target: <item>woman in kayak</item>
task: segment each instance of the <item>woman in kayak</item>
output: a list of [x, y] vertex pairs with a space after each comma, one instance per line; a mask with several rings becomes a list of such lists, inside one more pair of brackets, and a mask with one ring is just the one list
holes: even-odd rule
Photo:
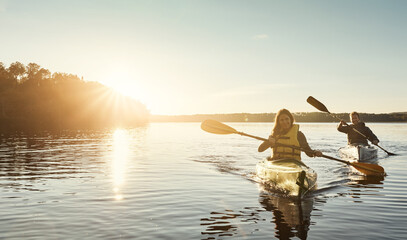
[[289, 145], [302, 148], [309, 157], [322, 156], [322, 152], [318, 150], [312, 150], [308, 144], [305, 136], [299, 129], [299, 125], [294, 123], [294, 118], [292, 114], [286, 109], [281, 109], [276, 115], [275, 120], [275, 124], [271, 134], [269, 137], [269, 141], [265, 142], [260, 145], [258, 150], [261, 152], [268, 148], [268, 147], [272, 147], [273, 151], [272, 160], [288, 158], [293, 159], [301, 160], [301, 151], [293, 148], [288, 147], [276, 146], [276, 144], [282, 144]]
[[[342, 120], [339, 124], [337, 128], [338, 131], [342, 132], [347, 134], [348, 140], [348, 144], [361, 144], [368, 145], [367, 139], [368, 140], [370, 140], [374, 145], [378, 145], [379, 141], [376, 135], [371, 131], [369, 127], [365, 126], [364, 122], [360, 121], [360, 117], [358, 113], [356, 112], [352, 112], [349, 116], [352, 123], [353, 124], [349, 125], [344, 121]], [[359, 131], [360, 133], [356, 132]]]

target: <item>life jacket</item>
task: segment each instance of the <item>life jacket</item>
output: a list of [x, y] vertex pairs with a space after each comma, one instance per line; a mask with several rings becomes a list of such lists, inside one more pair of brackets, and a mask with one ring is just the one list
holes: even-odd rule
[[[276, 138], [276, 143], [278, 143], [300, 147], [299, 141], [298, 141], [297, 137], [299, 129], [299, 125], [298, 124], [294, 124], [291, 128], [287, 133], [280, 135], [279, 134]], [[292, 148], [286, 147], [277, 146], [273, 148], [273, 155], [272, 159], [279, 159], [288, 158], [292, 159], [301, 160], [301, 151]]]

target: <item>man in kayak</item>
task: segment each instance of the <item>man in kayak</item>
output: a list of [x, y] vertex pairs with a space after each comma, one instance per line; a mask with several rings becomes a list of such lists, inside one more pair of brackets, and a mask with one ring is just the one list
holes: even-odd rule
[[299, 125], [294, 123], [294, 118], [292, 114], [286, 109], [282, 109], [276, 114], [274, 126], [268, 142], [263, 142], [259, 147], [258, 151], [261, 152], [265, 150], [269, 147], [272, 147], [272, 160], [288, 158], [293, 159], [301, 160], [301, 151], [293, 148], [287, 147], [275, 146], [279, 144], [289, 145], [302, 148], [309, 157], [322, 156], [322, 152], [318, 150], [312, 150], [308, 144], [305, 136], [299, 129]]
[[369, 127], [365, 126], [364, 122], [360, 121], [360, 117], [358, 113], [357, 112], [353, 112], [349, 115], [352, 123], [353, 124], [349, 125], [344, 121], [342, 120], [339, 124], [337, 128], [338, 131], [342, 132], [347, 134], [348, 140], [348, 144], [361, 144], [368, 145], [368, 141], [366, 140], [370, 140], [374, 145], [378, 145], [379, 141], [376, 135], [371, 131]]

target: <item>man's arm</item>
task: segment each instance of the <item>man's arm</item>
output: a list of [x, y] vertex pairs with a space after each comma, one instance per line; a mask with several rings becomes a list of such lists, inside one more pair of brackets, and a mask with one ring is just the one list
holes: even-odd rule
[[371, 130], [369, 127], [366, 127], [366, 131], [367, 133], [366, 135], [370, 141], [374, 144], [378, 144], [379, 143], [379, 139], [377, 137]]
[[347, 122], [341, 121], [337, 127], [338, 132], [339, 131], [347, 134], [349, 131], [351, 127], [350, 126], [345, 123]]

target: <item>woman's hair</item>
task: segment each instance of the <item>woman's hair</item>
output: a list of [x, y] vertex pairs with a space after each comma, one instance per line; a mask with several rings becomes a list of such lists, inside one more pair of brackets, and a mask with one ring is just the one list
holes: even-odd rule
[[291, 122], [291, 126], [295, 121], [293, 116], [288, 109], [282, 109], [278, 111], [275, 117], [274, 126], [273, 130], [271, 135], [274, 136], [281, 134], [281, 127], [279, 121], [279, 119], [282, 114], [285, 114], [290, 118]]

